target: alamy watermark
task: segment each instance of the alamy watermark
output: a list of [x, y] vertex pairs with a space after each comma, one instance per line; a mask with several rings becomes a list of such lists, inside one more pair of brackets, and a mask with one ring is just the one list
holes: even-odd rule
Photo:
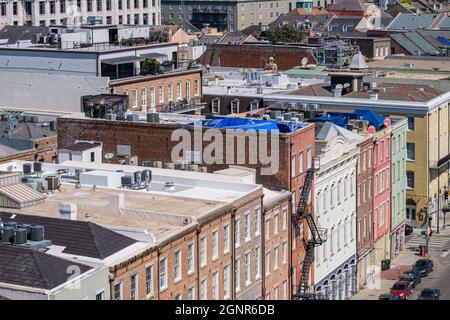
[[237, 129], [235, 130], [205, 129], [201, 126], [194, 126], [194, 130], [182, 129], [177, 129], [172, 132], [171, 141], [176, 141], [178, 142], [172, 150], [171, 155], [172, 162], [187, 161], [194, 163], [209, 165], [216, 164], [239, 165], [260, 165], [260, 175], [273, 175], [277, 173], [279, 169], [279, 140], [280, 136], [278, 130], [272, 130], [268, 132], [264, 130], [257, 131], [253, 129], [245, 130]]

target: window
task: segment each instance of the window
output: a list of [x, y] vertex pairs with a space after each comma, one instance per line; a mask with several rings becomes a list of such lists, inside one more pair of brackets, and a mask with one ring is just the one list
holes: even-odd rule
[[279, 232], [279, 216], [278, 212], [274, 214], [274, 233], [276, 236]]
[[175, 299], [176, 300], [182, 300], [182, 295], [179, 291], [177, 294], [176, 292]]
[[131, 97], [132, 99], [131, 104], [133, 108], [137, 108], [137, 99], [138, 93], [137, 89], [133, 89], [132, 93], [132, 97]]
[[212, 259], [214, 260], [218, 259], [218, 241], [219, 239], [218, 234], [218, 230], [216, 230], [212, 232]]
[[408, 130], [414, 131], [415, 127], [415, 123], [414, 119], [415, 121], [414, 117], [408, 117]]
[[287, 281], [285, 281], [287, 280], [283, 281], [282, 287], [283, 293], [282, 291], [283, 296], [282, 298], [283, 300], [287, 300]]
[[188, 79], [185, 84], [186, 92], [186, 99], [189, 101], [191, 97], [190, 94], [190, 82]]
[[137, 274], [133, 274], [131, 277], [130, 294], [130, 299], [133, 300], [137, 300], [137, 293], [138, 288], [137, 287], [138, 285], [137, 280], [138, 282]]
[[312, 165], [312, 155], [311, 146], [308, 146], [307, 151], [307, 169], [310, 169]]
[[155, 88], [156, 87], [152, 86], [150, 88], [150, 108], [153, 109], [154, 109], [156, 105], [155, 96]]
[[277, 245], [275, 248], [274, 246], [274, 270], [277, 270], [279, 265], [279, 250]]
[[146, 294], [147, 296], [151, 296], [153, 293], [153, 265], [151, 265], [146, 267]]
[[168, 85], [168, 91], [169, 101], [173, 101], [173, 85], [174, 84], [170, 83]]
[[284, 241], [282, 244], [282, 263], [283, 265], [287, 263], [287, 241]]
[[241, 288], [239, 287], [241, 286], [240, 279], [240, 259], [239, 257], [235, 259], [235, 286], [236, 292], [239, 292]]
[[141, 106], [142, 110], [145, 110], [147, 105], [146, 88], [142, 88], [141, 91]]
[[188, 290], [188, 300], [195, 300], [195, 286], [191, 286]]
[[265, 239], [268, 240], [270, 239], [270, 217], [267, 217], [265, 220]]
[[296, 175], [296, 155], [294, 155], [296, 154], [292, 155], [291, 160], [291, 177], [295, 177]]
[[406, 171], [407, 181], [407, 188], [414, 189], [415, 185], [414, 176], [414, 172], [412, 171]]
[[66, 9], [65, 1], [60, 1], [60, 13], [65, 13]]
[[44, 1], [40, 1], [39, 4], [39, 14], [41, 15], [45, 14], [45, 3]]
[[330, 237], [330, 253], [331, 255], [334, 251], [335, 243], [334, 244], [335, 238], [335, 228], [333, 227], [331, 228]]
[[111, 0], [106, 0], [106, 9], [107, 11], [111, 11]]
[[181, 267], [181, 250], [177, 250], [174, 255], [174, 277], [175, 277], [174, 281], [177, 282], [181, 281], [182, 276]]
[[239, 112], [239, 100], [235, 99], [231, 101], [231, 114], [238, 114]]
[[234, 233], [235, 243], [235, 247], [238, 248], [240, 247], [240, 219], [237, 217], [235, 217], [235, 228]]
[[250, 252], [249, 252], [245, 254], [245, 282], [246, 286], [250, 285], [251, 281], [251, 267]]
[[161, 83], [159, 86], [159, 103], [164, 103], [164, 87]]
[[159, 274], [160, 290], [162, 291], [166, 289], [167, 289], [168, 284], [167, 279], [167, 258], [164, 258], [160, 260], [159, 265]]
[[200, 300], [207, 300], [207, 278], [201, 280], [200, 285]]
[[244, 218], [244, 226], [245, 242], [247, 242], [251, 240], [250, 219], [250, 213], [247, 213]]
[[182, 83], [183, 82], [179, 81], [177, 83], [177, 99], [180, 100], [182, 99]]
[[273, 297], [274, 300], [278, 300], [278, 286], [275, 286], [273, 291], [274, 295], [274, 299]]
[[415, 159], [415, 144], [413, 143], [407, 143], [407, 160], [412, 161], [416, 160]]
[[258, 102], [256, 101], [251, 101], [250, 104], [250, 111], [257, 110], [258, 108]]
[[199, 80], [194, 80], [194, 94], [195, 96], [199, 96], [200, 95], [199, 90]]
[[255, 278], [258, 279], [261, 277], [261, 247], [259, 246], [257, 246], [255, 250], [255, 257], [256, 271]]
[[256, 236], [260, 235], [261, 231], [261, 212], [260, 208], [256, 208], [255, 211], [255, 236]]
[[102, 11], [102, 2], [101, 0], [97, 0], [96, 5], [97, 12], [98, 11]]
[[270, 275], [270, 252], [268, 252], [266, 253], [265, 262], [265, 274], [266, 276]]
[[224, 245], [223, 243], [224, 250], [224, 254], [229, 252], [230, 250], [230, 228], [229, 224], [228, 224], [224, 226], [223, 230], [224, 236], [223, 234], [223, 239]]
[[212, 299], [217, 300], [219, 299], [219, 291], [218, 284], [219, 278], [218, 273], [216, 270], [212, 275]]
[[205, 267], [207, 263], [207, 255], [206, 244], [207, 240], [206, 236], [205, 236], [200, 239], [200, 261], [201, 267]]
[[96, 295], [96, 299], [94, 300], [104, 300], [104, 290], [101, 290], [103, 291], [97, 293]]
[[216, 98], [212, 100], [211, 108], [211, 112], [215, 114], [218, 114], [220, 111], [220, 99], [218, 98]]
[[121, 282], [114, 285], [113, 294], [113, 299], [116, 300], [121, 300], [122, 298], [122, 284]]
[[188, 273], [190, 274], [194, 272], [194, 244], [192, 241], [188, 246], [188, 252], [187, 263]]
[[299, 172], [300, 174], [303, 173], [304, 164], [303, 159], [304, 159], [304, 155], [303, 151], [300, 151], [299, 156]]
[[230, 271], [229, 265], [225, 265], [223, 269], [223, 285], [224, 299], [226, 299], [230, 297], [229, 291], [230, 291]]
[[90, 154], [90, 158], [91, 162], [95, 162], [95, 152], [91, 152]]
[[287, 210], [286, 208], [282, 210], [282, 231], [287, 230]]
[[55, 14], [56, 12], [55, 1], [51, 1], [49, 2], [50, 14]]

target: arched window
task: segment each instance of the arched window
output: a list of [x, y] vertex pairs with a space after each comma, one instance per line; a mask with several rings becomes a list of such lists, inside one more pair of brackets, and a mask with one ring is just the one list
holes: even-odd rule
[[186, 95], [186, 99], [189, 101], [191, 97], [191, 93], [190, 95], [191, 89], [191, 83], [188, 79], [185, 83]]
[[183, 82], [179, 81], [177, 83], [177, 99], [180, 100], [182, 99], [182, 83]]
[[330, 237], [330, 254], [332, 254], [334, 252], [335, 248], [335, 242], [334, 244], [335, 238], [335, 228], [333, 227], [331, 228]]
[[348, 228], [349, 230], [349, 222], [347, 217], [345, 220], [344, 238], [344, 244], [348, 243], [349, 239], [348, 238], [349, 232]]
[[145, 112], [146, 111], [147, 103], [147, 98], [146, 89], [144, 86], [141, 90], [141, 110]]
[[137, 89], [133, 89], [132, 94], [131, 106], [134, 108], [137, 108], [138, 104], [138, 91]]
[[343, 190], [344, 199], [347, 199], [349, 190], [349, 178], [347, 175], [344, 180], [344, 192]]
[[174, 84], [170, 83], [168, 85], [168, 95], [169, 101], [173, 101], [174, 98], [173, 93], [173, 85]]
[[320, 192], [318, 192], [316, 196], [315, 203], [315, 213], [317, 217], [320, 213], [321, 201], [321, 196], [322, 196]]
[[354, 173], [352, 173], [350, 178], [349, 185], [349, 191], [350, 195], [353, 195], [354, 191], [354, 185], [353, 187], [354, 179]]
[[342, 188], [342, 180], [339, 180], [337, 190], [337, 202], [340, 203], [341, 201], [341, 200], [342, 192], [341, 194]]
[[332, 209], [334, 205], [335, 191], [335, 187], [334, 183], [331, 187], [330, 196], [330, 206]]
[[328, 195], [328, 190], [329, 189], [325, 188], [323, 196], [323, 210], [325, 214], [326, 211], [328, 206], [326, 205], [328, 205], [327, 201]]
[[354, 240], [355, 226], [355, 221], [354, 223], [355, 218], [355, 214], [354, 213], [351, 215], [350, 226], [350, 240]]
[[337, 228], [337, 235], [336, 239], [337, 243], [337, 250], [340, 250], [341, 248], [341, 224], [339, 221]]
[[156, 105], [155, 94], [155, 88], [156, 87], [152, 86], [150, 88], [150, 108], [154, 109]]

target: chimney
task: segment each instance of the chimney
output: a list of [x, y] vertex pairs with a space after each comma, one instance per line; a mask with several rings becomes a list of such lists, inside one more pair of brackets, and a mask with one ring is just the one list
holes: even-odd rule
[[77, 205], [72, 203], [59, 203], [59, 214], [61, 219], [70, 220], [76, 220], [77, 218]]
[[391, 121], [390, 118], [385, 118], [384, 120], [384, 124], [388, 129], [391, 125]]
[[374, 126], [372, 125], [368, 127], [368, 133], [372, 135], [374, 135], [376, 132], [376, 130]]

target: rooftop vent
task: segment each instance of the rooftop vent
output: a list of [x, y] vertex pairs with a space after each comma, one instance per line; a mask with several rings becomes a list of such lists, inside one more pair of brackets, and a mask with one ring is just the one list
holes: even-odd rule
[[376, 93], [372, 94], [370, 94], [369, 97], [370, 100], [378, 100], [378, 94]]
[[165, 190], [174, 191], [175, 189], [175, 183], [173, 182], [165, 182], [164, 189]]

